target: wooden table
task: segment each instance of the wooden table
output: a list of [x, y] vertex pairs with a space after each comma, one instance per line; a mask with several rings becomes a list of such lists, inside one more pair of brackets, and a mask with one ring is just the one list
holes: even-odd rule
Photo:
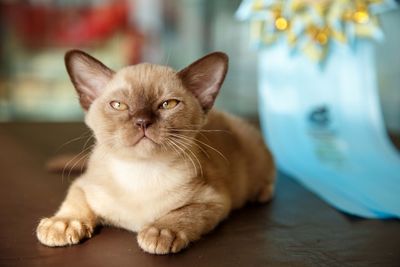
[[46, 172], [44, 166], [47, 159], [53, 155], [80, 150], [85, 140], [71, 143], [59, 149], [63, 143], [80, 135], [86, 130], [82, 123], [9, 123], [0, 125], [0, 266], [97, 266], [175, 266], [211, 266], [342, 266], [400, 266], [400, 224], [398, 220], [379, 221], [362, 219], [345, 215], [332, 208], [287, 176], [280, 174], [277, 190], [277, 195], [273, 202], [267, 205], [249, 206], [235, 212], [223, 223], [212, 232], [183, 252], [175, 255], [161, 256], [150, 255], [141, 251], [136, 242], [136, 234], [123, 230], [104, 227], [97, 230], [97, 234], [91, 239], [77, 246], [58, 248], [48, 248], [38, 243], [35, 236], [35, 227], [41, 217], [51, 215], [61, 202], [72, 177], [64, 177]]

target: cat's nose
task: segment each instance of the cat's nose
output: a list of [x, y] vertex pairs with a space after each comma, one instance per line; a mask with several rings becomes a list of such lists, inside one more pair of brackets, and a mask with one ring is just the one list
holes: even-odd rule
[[152, 124], [152, 120], [148, 118], [137, 118], [135, 122], [136, 126], [141, 127], [139, 128], [145, 129], [147, 128]]

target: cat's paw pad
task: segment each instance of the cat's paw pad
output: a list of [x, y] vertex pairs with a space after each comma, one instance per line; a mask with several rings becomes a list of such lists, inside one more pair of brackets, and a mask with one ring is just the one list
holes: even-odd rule
[[90, 224], [80, 220], [53, 217], [51, 218], [45, 218], [41, 220], [36, 230], [37, 237], [40, 242], [45, 245], [54, 247], [55, 246], [61, 246], [77, 244], [81, 240], [85, 238], [90, 238], [93, 232], [93, 229]]
[[160, 229], [152, 226], [144, 229], [138, 233], [137, 239], [140, 247], [145, 251], [154, 254], [163, 254], [174, 253], [178, 252], [184, 248], [189, 244], [189, 240], [184, 232], [180, 231], [176, 232], [169, 229]]

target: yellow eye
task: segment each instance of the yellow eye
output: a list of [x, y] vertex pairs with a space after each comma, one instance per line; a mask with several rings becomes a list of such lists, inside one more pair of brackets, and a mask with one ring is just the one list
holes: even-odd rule
[[160, 106], [161, 109], [171, 109], [175, 107], [179, 104], [179, 101], [174, 99], [170, 99], [172, 100], [167, 100], [163, 102]]
[[124, 103], [117, 101], [112, 101], [111, 103], [110, 101], [110, 106], [114, 109], [120, 111], [124, 111], [128, 109], [128, 106]]

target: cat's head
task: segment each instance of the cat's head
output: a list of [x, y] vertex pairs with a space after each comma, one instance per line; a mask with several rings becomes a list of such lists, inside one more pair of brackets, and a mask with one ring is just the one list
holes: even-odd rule
[[[81, 51], [73, 50], [66, 54], [65, 61], [69, 76], [78, 94], [81, 106], [86, 112], [86, 122], [95, 134], [98, 144], [107, 148], [116, 153], [146, 157], [171, 149], [175, 150], [179, 149], [173, 143], [174, 139], [185, 140], [191, 144], [190, 140], [205, 123], [208, 111], [212, 108], [216, 97], [223, 82], [228, 68], [228, 58], [224, 53], [216, 52], [207, 55], [178, 72], [168, 67], [144, 63], [126, 67], [116, 72], [110, 69], [96, 59]], [[178, 135], [184, 136], [178, 139]]]

